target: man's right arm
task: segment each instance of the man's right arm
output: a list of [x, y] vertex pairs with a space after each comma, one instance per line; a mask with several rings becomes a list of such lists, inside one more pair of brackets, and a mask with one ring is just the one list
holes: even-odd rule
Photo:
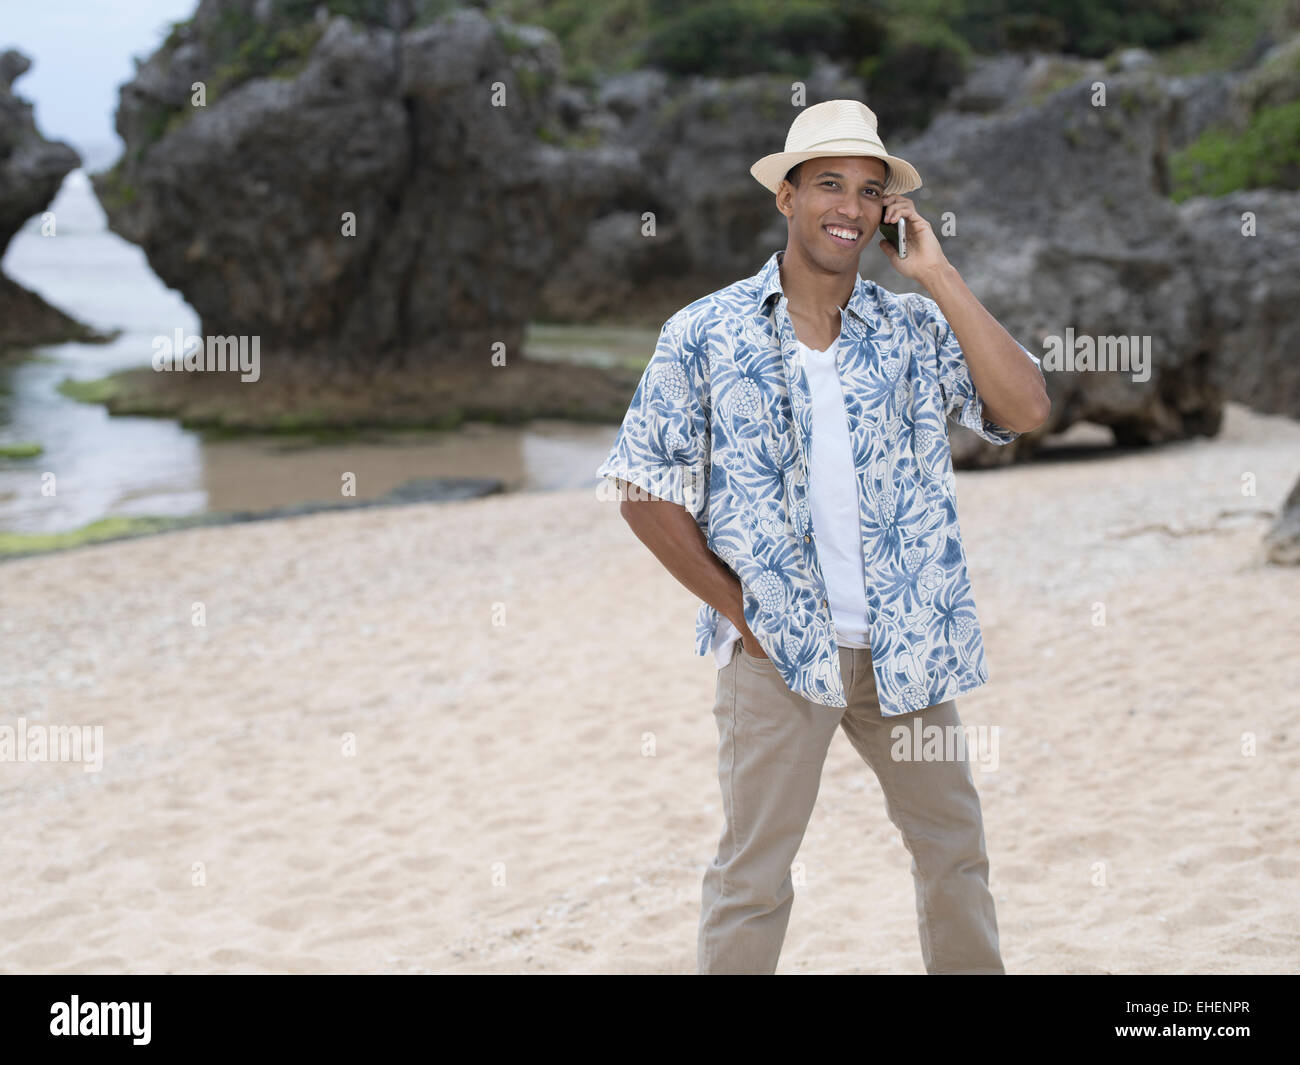
[[621, 515], [663, 566], [687, 589], [733, 623], [741, 635], [745, 650], [757, 657], [765, 654], [744, 619], [742, 586], [735, 574], [708, 546], [705, 536], [692, 513], [708, 480], [710, 437], [707, 325], [710, 318], [698, 308], [687, 307], [674, 314], [661, 328], [654, 352], [643, 373], [608, 457], [595, 473], [617, 483]]
[[620, 480], [621, 497], [620, 513], [638, 538], [682, 585], [733, 623], [739, 631], [745, 651], [755, 657], [767, 657], [744, 619], [742, 589], [739, 581], [730, 568], [710, 549], [698, 524], [685, 507], [649, 494], [641, 487], [631, 487]]

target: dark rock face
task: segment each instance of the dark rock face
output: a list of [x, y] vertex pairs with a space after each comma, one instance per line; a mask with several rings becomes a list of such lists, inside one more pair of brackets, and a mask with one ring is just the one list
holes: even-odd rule
[[[1046, 373], [1053, 414], [1039, 435], [1085, 420], [1111, 427], [1119, 444], [1146, 444], [1218, 432], [1225, 397], [1265, 410], [1300, 415], [1300, 373], [1291, 355], [1300, 336], [1295, 309], [1300, 288], [1300, 194], [1281, 191], [1255, 191], [1176, 205], [1168, 199], [1168, 155], [1234, 111], [1238, 77], [1218, 74], [1192, 79], [1162, 79], [1142, 71], [1105, 75], [1106, 107], [1091, 106], [1092, 79], [1057, 92], [1041, 105], [979, 118], [946, 115], [898, 152], [916, 163], [926, 182], [918, 205], [934, 225], [950, 211], [958, 231], [945, 239], [945, 251], [990, 311], [1025, 345], [1041, 356], [1053, 336], [1150, 337], [1150, 377], [1142, 382], [1133, 373], [1059, 370]], [[1247, 218], [1254, 218], [1255, 236], [1242, 233]]]
[[[508, 36], [477, 10], [459, 10], [433, 24], [403, 29], [359, 25], [340, 17], [327, 22], [297, 75], [249, 79], [200, 109], [190, 107], [191, 85], [212, 78], [220, 58], [205, 53], [204, 28], [231, 8], [255, 18], [262, 6], [234, 0], [203, 0], [191, 26], [147, 61], [122, 93], [117, 125], [129, 148], [118, 168], [94, 179], [114, 230], [143, 246], [154, 270], [193, 304], [207, 334], [260, 336], [267, 363], [326, 362], [361, 367], [377, 364], [418, 366], [450, 361], [489, 360], [496, 342], [515, 355], [534, 308], [534, 295], [564, 246], [582, 232], [613, 172], [634, 162], [606, 152], [560, 151], [536, 135], [558, 103], [546, 87], [558, 77], [560, 54], [551, 35], [517, 27]], [[491, 88], [497, 80], [505, 85], [506, 106], [493, 106]], [[356, 236], [343, 236], [344, 212], [356, 214]], [[150, 142], [148, 133], [170, 112], [161, 136]]]
[[[1120, 444], [1150, 443], [1217, 431], [1224, 395], [1241, 396], [1238, 377], [1220, 372], [1223, 338], [1235, 335], [1262, 368], [1280, 364], [1285, 330], [1276, 322], [1242, 333], [1241, 318], [1254, 313], [1233, 296], [1250, 262], [1274, 254], [1268, 301], [1287, 302], [1298, 253], [1286, 250], [1291, 232], [1276, 216], [1289, 217], [1293, 194], [1265, 194], [1273, 233], [1251, 247], [1219, 254], [1207, 270], [1203, 217], [1213, 206], [1178, 208], [1168, 197], [1167, 156], [1231, 111], [1233, 78], [1219, 74], [1191, 80], [1159, 79], [1135, 61], [1131, 72], [1106, 73], [1100, 63], [1053, 65], [1042, 57], [979, 65], [953, 106], [910, 143], [889, 138], [888, 116], [878, 116], [888, 146], [917, 165], [926, 185], [912, 195], [971, 288], [1015, 337], [1040, 356], [1053, 335], [1064, 345], [1077, 336], [1129, 338], [1138, 353], [1149, 338], [1149, 374], [1055, 369], [1046, 374], [1054, 408], [1048, 425], [1004, 448], [987, 445], [956, 425], [951, 431], [957, 465], [1007, 462], [1044, 435], [1085, 419], [1109, 426]], [[608, 81], [581, 121], [587, 128], [604, 128], [645, 161], [637, 178], [619, 193], [632, 207], [596, 218], [543, 291], [547, 316], [594, 321], [625, 316], [633, 301], [644, 324], [656, 324], [685, 302], [755, 271], [786, 239], [786, 222], [747, 171], [755, 159], [781, 146], [796, 109], [765, 79], [690, 82], [676, 88], [651, 71]], [[809, 83], [807, 100], [858, 96], [860, 90], [827, 65]], [[864, 270], [891, 291], [920, 291], [873, 251], [864, 256]], [[1060, 73], [1083, 78], [1035, 103], [1024, 94], [1042, 92]], [[657, 238], [648, 240], [639, 230], [641, 208], [658, 213]], [[1106, 106], [1092, 106], [1092, 83], [1106, 83]], [[1300, 413], [1300, 391], [1281, 401]]]
[[[592, 97], [575, 104], [570, 120], [577, 135], [597, 135], [639, 160], [620, 185], [610, 191], [618, 207], [598, 216], [566, 251], [541, 292], [540, 317], [555, 321], [626, 322], [656, 328], [678, 308], [718, 288], [755, 273], [775, 250], [786, 246], [786, 225], [771, 197], [750, 175], [749, 168], [759, 157], [781, 148], [796, 110], [790, 106], [790, 85], [776, 78], [752, 77], [729, 80], [698, 78], [675, 81], [652, 69], [609, 78]], [[807, 79], [807, 101], [861, 96], [861, 87], [832, 64], [820, 64]], [[645, 212], [653, 214], [653, 236], [645, 232]]]
[[[30, 60], [15, 50], [0, 52], [0, 257], [12, 238], [28, 219], [44, 211], [56, 195], [66, 175], [81, 164], [78, 154], [68, 145], [43, 139], [35, 125], [32, 106], [12, 92], [12, 83], [30, 68]], [[0, 349], [31, 346], [77, 339], [101, 339], [93, 331], [54, 308], [38, 296], [7, 278], [0, 277]]]
[[[1194, 245], [1177, 208], [1167, 197], [1165, 159], [1171, 149], [1200, 130], [1187, 120], [1181, 93], [1142, 73], [1106, 76], [1106, 106], [1094, 106], [1091, 79], [1057, 92], [1040, 105], [975, 117], [945, 113], [921, 136], [896, 150], [917, 165], [926, 183], [916, 202], [939, 232], [947, 255], [988, 309], [1019, 340], [1042, 358], [1053, 409], [1047, 425], [1000, 452], [1033, 446], [1033, 438], [1085, 420], [1109, 426], [1120, 444], [1148, 444], [1218, 431], [1224, 395], [1213, 380], [1212, 319], [1195, 266]], [[1069, 369], [1073, 362], [1049, 360], [1049, 353], [1075, 353], [1079, 337], [1119, 338], [1148, 362], [1111, 369]], [[1202, 107], [1202, 122], [1229, 106], [1224, 91], [1218, 108]], [[981, 445], [980, 452], [990, 460], [1011, 458]]]
[[1299, 477], [1287, 496], [1282, 510], [1275, 523], [1266, 535], [1265, 542], [1265, 550], [1267, 559], [1272, 562], [1286, 565], [1300, 565], [1300, 479]]
[[[1140, 61], [1110, 73], [1100, 63], [1060, 65], [1081, 79], [1034, 102], [1061, 73], [1042, 57], [984, 63], [925, 133], [906, 142], [889, 139], [886, 116], [879, 116], [887, 145], [917, 165], [926, 185], [912, 195], [971, 288], [1013, 335], [1042, 358], [1088, 335], [1117, 354], [1126, 347], [1150, 360], [1123, 370], [1050, 369], [1046, 375], [1054, 410], [1047, 425], [1006, 447], [987, 446], [958, 426], [951, 429], [955, 460], [965, 466], [1009, 461], [1042, 436], [1085, 420], [1108, 426], [1120, 444], [1140, 445], [1217, 432], [1225, 397], [1265, 410], [1300, 414], [1300, 370], [1294, 360], [1300, 275], [1300, 195], [1284, 191], [1259, 191], [1177, 205], [1169, 199], [1169, 154], [1238, 110], [1242, 75], [1214, 74], [1191, 79], [1160, 78]], [[612, 126], [648, 160], [633, 202], [664, 206], [656, 242], [641, 237], [633, 211], [599, 217], [544, 291], [548, 312], [573, 318], [614, 316], [635, 291], [642, 313], [657, 322], [681, 304], [751, 272], [786, 239], [785, 221], [747, 173], [752, 161], [781, 144], [794, 111], [755, 78], [730, 83], [696, 82], [674, 90], [650, 73], [608, 82], [585, 123]], [[870, 251], [862, 265], [891, 291], [920, 290]], [[858, 95], [824, 67], [809, 85], [809, 100]], [[1093, 106], [1093, 83], [1105, 82], [1105, 106]], [[1247, 210], [1256, 216], [1256, 236], [1240, 232]]]
[[1203, 347], [1210, 352], [1210, 380], [1220, 392], [1261, 412], [1300, 416], [1300, 283], [1300, 194], [1282, 190], [1244, 190], [1219, 198], [1199, 197], [1180, 204], [1180, 218], [1190, 250], [1188, 268], [1195, 277], [1208, 322]]
[[55, 196], [65, 176], [80, 164], [80, 158], [71, 147], [63, 143], [46, 141], [36, 129], [31, 105], [13, 94], [11, 87], [14, 80], [30, 68], [30, 60], [17, 51], [9, 50], [0, 55], [0, 256], [4, 252], [14, 234], [28, 219], [44, 210]]

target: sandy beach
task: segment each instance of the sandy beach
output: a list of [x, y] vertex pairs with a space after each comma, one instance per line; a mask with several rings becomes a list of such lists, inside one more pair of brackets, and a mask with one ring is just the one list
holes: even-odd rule
[[[0, 725], [103, 725], [104, 765], [0, 762], [5, 877], [0, 880], [0, 972], [693, 973], [701, 875], [721, 832], [712, 660], [693, 655], [695, 599], [656, 562], [594, 488], [332, 514], [178, 532], [14, 561], [0, 566]], [[957, 699], [964, 722], [1000, 728], [998, 770], [977, 769], [1004, 960], [1009, 973], [1281, 973], [1300, 967], [1300, 827], [1294, 813], [1300, 770], [1300, 570], [1264, 565], [1260, 538], [1300, 470], [1300, 423], [1231, 406], [1218, 439], [957, 475], [960, 516], [990, 667], [990, 683]], [[884, 811], [879, 787], [841, 732], [833, 742], [799, 862], [804, 866], [778, 973], [922, 973], [908, 855]]]

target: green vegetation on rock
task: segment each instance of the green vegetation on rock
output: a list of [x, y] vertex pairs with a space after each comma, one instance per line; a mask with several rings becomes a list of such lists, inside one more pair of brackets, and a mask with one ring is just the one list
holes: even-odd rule
[[134, 517], [117, 516], [102, 519], [76, 529], [63, 532], [34, 534], [7, 532], [0, 532], [0, 557], [15, 557], [71, 548], [99, 542], [155, 533], [192, 524], [193, 519], [148, 516]]
[[94, 176], [96, 194], [110, 213], [119, 208], [128, 206], [136, 200], [138, 193], [136, 187], [123, 178], [123, 162], [120, 157], [112, 168]]
[[729, 77], [760, 73], [807, 77], [814, 51], [843, 63], [866, 84], [868, 100], [891, 116], [891, 125], [921, 127], [959, 81], [972, 55], [1023, 49], [1091, 58], [1111, 57], [1122, 48], [1143, 47], [1175, 54], [1180, 73], [1223, 68], [1241, 60], [1266, 34], [1287, 35], [1285, 0], [1082, 0], [1045, 5], [1039, 0], [613, 0], [595, 5], [582, 0], [493, 0], [485, 6], [489, 13], [518, 23], [543, 25], [559, 39], [567, 70], [582, 71], [585, 78], [654, 66], [671, 74]]
[[84, 380], [66, 378], [56, 387], [59, 393], [72, 399], [88, 403], [107, 403], [119, 390], [119, 385], [112, 375], [103, 378]]
[[1220, 196], [1244, 188], [1269, 187], [1294, 190], [1300, 187], [1300, 100], [1284, 105], [1265, 108], [1255, 113], [1244, 130], [1219, 128], [1208, 130], [1181, 151], [1173, 154], [1170, 161], [1173, 199], [1178, 202], [1197, 195]]
[[1161, 51], [1157, 56], [1158, 69], [1166, 75], [1192, 75], [1213, 71], [1239, 68], [1256, 56], [1261, 45], [1270, 40], [1280, 41], [1295, 31], [1294, 14], [1286, 9], [1293, 0], [1218, 0], [1202, 34]]
[[[844, 63], [866, 86], [867, 98], [891, 119], [892, 128], [921, 128], [964, 75], [972, 55], [1029, 49], [1091, 58], [1114, 57], [1120, 49], [1138, 47], [1160, 50], [1165, 72], [1188, 73], [1234, 65], [1270, 36], [1285, 37], [1295, 16], [1282, 0], [1072, 0], [1046, 5], [1039, 0], [607, 0], [598, 4], [578, 0], [414, 0], [407, 13], [411, 28], [425, 25], [472, 5], [502, 22], [500, 37], [510, 55], [528, 50], [528, 41], [508, 25], [541, 25], [555, 35], [563, 52], [566, 79], [591, 86], [602, 75], [655, 67], [672, 74], [731, 77], [762, 73], [807, 78], [815, 52]], [[304, 67], [326, 24], [317, 14], [393, 28], [394, 7], [386, 0], [268, 0], [257, 8], [229, 4], [201, 33], [193, 19], [174, 23], [165, 47], [196, 39], [216, 67], [208, 86], [209, 101], [256, 76], [293, 77]], [[161, 138], [191, 113], [160, 108], [149, 127], [152, 139]], [[520, 71], [520, 88], [528, 97], [547, 88], [538, 75]]]

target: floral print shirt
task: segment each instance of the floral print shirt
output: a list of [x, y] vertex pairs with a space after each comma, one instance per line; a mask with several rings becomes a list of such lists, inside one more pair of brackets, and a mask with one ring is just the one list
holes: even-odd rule
[[[682, 308], [666, 321], [607, 458], [596, 476], [627, 481], [689, 510], [713, 551], [741, 581], [745, 621], [790, 689], [821, 705], [847, 706], [827, 591], [817, 558], [808, 497], [811, 397], [778, 271], [784, 251], [776, 251], [756, 275], [716, 291]], [[872, 664], [883, 717], [905, 714], [952, 698], [987, 682], [988, 670], [959, 527], [946, 419], [952, 417], [992, 444], [1007, 444], [1020, 434], [986, 421], [961, 348], [935, 300], [916, 293], [895, 294], [860, 276], [841, 318], [847, 342], [840, 349], [839, 366], [858, 482]], [[696, 654], [707, 655], [722, 616], [703, 602], [696, 618]], [[1042, 361], [1021, 347], [1040, 371]]]

